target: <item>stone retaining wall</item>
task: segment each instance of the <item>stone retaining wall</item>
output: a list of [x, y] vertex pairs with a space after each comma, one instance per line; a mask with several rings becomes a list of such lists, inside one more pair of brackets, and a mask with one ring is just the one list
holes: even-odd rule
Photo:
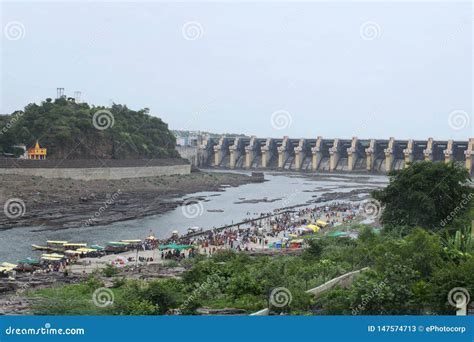
[[185, 175], [191, 172], [191, 164], [180, 163], [176, 165], [155, 165], [158, 163], [144, 163], [138, 162], [136, 166], [114, 166], [108, 165], [101, 167], [97, 166], [93, 167], [89, 165], [82, 167], [68, 167], [67, 163], [53, 167], [38, 164], [38, 167], [16, 165], [15, 167], [0, 167], [0, 175], [6, 175], [8, 174], [26, 176], [38, 176], [48, 178], [65, 178], [81, 180], [109, 180], [129, 178], [151, 177], [173, 175]]

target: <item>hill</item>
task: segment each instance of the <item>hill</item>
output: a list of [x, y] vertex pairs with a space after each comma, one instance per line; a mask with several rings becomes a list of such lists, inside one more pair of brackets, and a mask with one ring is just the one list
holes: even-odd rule
[[28, 104], [23, 111], [17, 111], [9, 115], [0, 115], [0, 152], [19, 155], [23, 152], [14, 146], [22, 143], [31, 148], [38, 139], [42, 147], [48, 148], [48, 158], [55, 159], [87, 159], [91, 158], [114, 159], [163, 158], [179, 157], [175, 149], [175, 137], [162, 120], [156, 117], [151, 116], [147, 108], [136, 111], [129, 109], [126, 105], [115, 104], [108, 108], [92, 106], [86, 103], [75, 103], [73, 99], [60, 98], [55, 100], [47, 99], [39, 105], [34, 103]]

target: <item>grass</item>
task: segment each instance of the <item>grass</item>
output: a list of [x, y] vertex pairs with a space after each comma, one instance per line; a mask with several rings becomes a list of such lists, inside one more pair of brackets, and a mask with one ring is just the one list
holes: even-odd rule
[[[34, 315], [110, 315], [112, 312], [112, 306], [102, 308], [94, 305], [93, 299], [94, 289], [86, 284], [76, 284], [65, 286], [41, 289], [33, 291], [27, 293], [27, 296], [32, 305]], [[111, 289], [114, 294], [114, 298], [118, 296], [119, 289]]]

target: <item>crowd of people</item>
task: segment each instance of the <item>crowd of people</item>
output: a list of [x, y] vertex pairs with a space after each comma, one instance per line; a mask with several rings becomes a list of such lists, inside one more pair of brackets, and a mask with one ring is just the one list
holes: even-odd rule
[[[140, 263], [159, 262], [167, 260], [180, 260], [191, 257], [197, 254], [212, 255], [218, 251], [226, 249], [238, 251], [252, 251], [268, 249], [276, 245], [282, 248], [290, 246], [290, 239], [302, 234], [299, 228], [314, 223], [319, 220], [324, 221], [327, 226], [319, 232], [312, 232], [316, 234], [322, 234], [330, 228], [342, 224], [351, 222], [359, 214], [361, 209], [360, 204], [335, 202], [329, 205], [309, 207], [297, 209], [278, 209], [272, 212], [255, 213], [253, 218], [247, 218], [243, 223], [219, 229], [213, 229], [205, 231], [193, 232], [179, 236], [174, 233], [167, 239], [156, 239], [152, 234], [141, 242], [130, 246], [127, 251], [133, 253], [124, 259], [129, 262], [135, 262], [136, 257]], [[42, 262], [40, 267], [33, 267], [38, 272], [67, 272], [68, 266], [80, 262], [83, 255], [69, 256], [57, 262]], [[139, 252], [153, 251], [153, 255], [139, 256]], [[171, 244], [176, 244], [178, 248], [165, 248]], [[106, 255], [104, 251], [96, 253], [103, 253], [94, 257]], [[91, 256], [88, 257], [90, 263]]]
[[[254, 213], [258, 217], [251, 219], [247, 219], [246, 223], [220, 229], [214, 229], [203, 232], [197, 235], [193, 234], [184, 235], [178, 238], [175, 237], [160, 241], [160, 244], [166, 244], [174, 242], [196, 246], [192, 253], [181, 253], [180, 257], [192, 256], [196, 253], [201, 253], [207, 255], [213, 255], [217, 250], [228, 249], [239, 251], [254, 251], [260, 249], [265, 249], [275, 244], [275, 242], [287, 239], [288, 234], [295, 234], [298, 227], [305, 226], [320, 220], [325, 221], [328, 229], [337, 225], [351, 222], [360, 211], [360, 205], [352, 203], [339, 203], [337, 202], [330, 205], [322, 206], [308, 207], [297, 210], [277, 210], [260, 214]], [[165, 255], [165, 259], [174, 257], [172, 252]]]

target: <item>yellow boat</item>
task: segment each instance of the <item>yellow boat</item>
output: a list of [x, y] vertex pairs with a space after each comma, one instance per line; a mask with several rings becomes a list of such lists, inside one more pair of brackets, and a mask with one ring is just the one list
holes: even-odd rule
[[33, 249], [43, 251], [47, 251], [51, 249], [50, 247], [46, 246], [41, 246], [33, 244], [32, 247]]
[[87, 246], [87, 243], [67, 243], [63, 244], [63, 246], [65, 249], [70, 249], [68, 250], [82, 248]]
[[5, 271], [10, 271], [16, 268], [17, 266], [16, 264], [12, 264], [7, 262], [4, 262], [0, 264], [1, 267], [5, 269], [7, 270]]
[[80, 248], [76, 250], [78, 252], [84, 254], [95, 252], [97, 252], [97, 250], [96, 249], [88, 248]]
[[46, 256], [42, 256], [41, 258], [42, 260], [53, 261], [60, 261], [63, 259], [61, 258]]
[[60, 241], [52, 240], [48, 240], [47, 243], [48, 247], [49, 245], [58, 247], [68, 243], [68, 241]]
[[77, 250], [66, 250], [65, 249], [64, 254], [69, 255], [78, 255], [82, 253]]
[[62, 254], [52, 253], [50, 254], [42, 254], [42, 257], [59, 258], [60, 259], [64, 258], [64, 255]]

